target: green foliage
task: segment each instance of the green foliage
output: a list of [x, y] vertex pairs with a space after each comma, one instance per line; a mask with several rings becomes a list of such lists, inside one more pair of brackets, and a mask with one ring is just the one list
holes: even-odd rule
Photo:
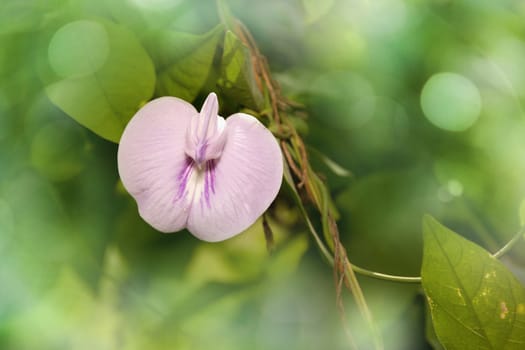
[[[149, 100], [153, 93], [155, 78], [154, 69], [151, 60], [132, 33], [122, 26], [106, 21], [83, 21], [70, 23], [58, 31], [50, 45], [50, 58], [53, 64], [58, 70], [58, 74], [75, 74], [57, 82], [51, 84], [46, 87], [46, 92], [52, 102], [77, 121], [99, 135], [113, 142], [118, 142], [121, 134], [128, 121], [139, 108], [141, 104]], [[78, 56], [83, 56], [90, 62], [91, 51], [93, 47], [106, 47], [104, 43], [99, 43], [97, 39], [107, 39], [100, 32], [100, 28], [105, 28], [109, 47], [107, 56], [98, 54], [95, 58], [97, 67], [78, 62]], [[86, 24], [90, 25], [87, 29], [98, 28], [95, 32], [82, 33], [90, 36], [88, 46], [79, 46], [77, 36], [81, 30], [85, 30]], [[71, 51], [79, 53], [72, 56]]]
[[519, 214], [520, 222], [521, 226], [525, 226], [525, 200], [521, 202], [519, 209]]
[[525, 345], [525, 333], [523, 327], [525, 320], [525, 289], [505, 266], [482, 248], [452, 232], [432, 218], [427, 216], [424, 220], [423, 228], [424, 240], [424, 256], [422, 268], [422, 280], [436, 335], [446, 349], [522, 349]]
[[425, 303], [425, 333], [426, 341], [431, 345], [434, 350], [444, 350], [444, 346], [440, 343], [435, 331], [430, 310], [429, 311], [428, 303]]
[[88, 75], [97, 72], [105, 63], [108, 57], [110, 49], [109, 38], [104, 26], [94, 21], [79, 20], [67, 24], [60, 28], [54, 35], [49, 44], [48, 53], [50, 65], [57, 74], [63, 78], [72, 78], [78, 76]]
[[[122, 27], [103, 21], [90, 21], [82, 20], [67, 24], [56, 32], [49, 45], [49, 63], [57, 75], [65, 79], [47, 86], [46, 91], [51, 101], [80, 123], [106, 139], [117, 142], [127, 122], [138, 108], [152, 96], [151, 85], [155, 80], [155, 96], [175, 96], [192, 102], [206, 86], [217, 86], [224, 99], [228, 100], [230, 108], [242, 106], [258, 111], [263, 105], [262, 95], [256, 81], [248, 48], [230, 31], [225, 32], [224, 25], [219, 25], [205, 34], [197, 35], [165, 29], [151, 32], [143, 40], [152, 62], [134, 37]], [[216, 62], [217, 51], [223, 54]], [[154, 63], [156, 79], [151, 71]]]
[[302, 0], [303, 7], [305, 12], [305, 18], [307, 23], [311, 23], [315, 22], [324, 15], [332, 8], [334, 4], [334, 0], [321, 1], [309, 0]]
[[264, 240], [264, 236], [260, 234], [262, 224], [260, 219], [250, 228], [246, 231], [246, 235], [218, 244], [204, 244], [197, 248], [192, 259], [189, 264], [187, 273], [191, 278], [192, 282], [197, 284], [213, 282], [228, 283], [237, 283], [250, 281], [262, 275], [272, 278], [276, 278], [291, 274], [297, 266], [306, 249], [308, 244], [305, 236], [299, 236], [288, 242], [282, 242], [283, 234], [279, 226], [272, 226], [279, 229], [276, 233], [279, 239], [276, 243], [281, 247], [269, 260]]
[[155, 92], [157, 96], [176, 96], [187, 101], [193, 101], [204, 86], [212, 70], [215, 55], [224, 34], [224, 28], [221, 24], [203, 35], [198, 35], [170, 30], [165, 30], [153, 33], [150, 39], [145, 39], [145, 44], [153, 59], [156, 68], [157, 80]]
[[5, 0], [0, 3], [0, 23], [2, 24], [0, 27], [0, 35], [18, 33], [31, 32], [40, 29], [44, 23], [44, 19], [41, 13], [50, 13], [54, 12], [56, 8], [62, 4], [64, 0], [54, 0], [46, 1], [42, 0], [38, 1], [29, 1]]
[[[427, 302], [426, 329], [422, 324], [424, 308], [417, 285], [401, 285], [364, 278], [360, 282], [387, 349], [489, 349], [519, 349], [524, 347], [524, 317], [525, 245], [517, 245], [499, 262], [483, 249], [427, 218], [421, 247], [420, 217], [428, 211], [489, 251], [497, 251], [525, 219], [525, 167], [524, 74], [525, 48], [523, 41], [525, 6], [518, 0], [499, 2], [462, 0], [453, 2], [308, 0], [286, 1], [220, 1], [233, 11], [219, 14], [211, 2], [122, 0], [4, 0], [0, 2], [0, 322], [0, 349], [227, 349], [339, 349], [347, 346], [336, 307], [332, 275], [312, 244], [329, 231], [328, 212], [336, 214], [329, 195], [336, 197], [340, 235], [352, 263], [381, 272], [416, 275], [423, 255], [423, 295]], [[219, 94], [223, 116], [247, 107], [265, 117], [269, 105], [248, 46], [252, 38], [234, 35], [235, 15], [249, 28], [284, 92], [296, 102], [285, 114], [308, 143], [308, 156], [320, 178], [311, 181], [330, 188], [331, 193], [318, 193], [321, 216], [303, 203], [300, 193], [284, 185], [270, 223], [276, 239], [276, 251], [268, 254], [260, 222], [236, 239], [218, 244], [199, 243], [184, 232], [162, 236], [140, 219], [135, 204], [119, 185], [115, 159], [117, 143], [125, 125], [142, 104], [161, 95], [174, 95], [198, 105], [202, 96], [213, 90]], [[449, 115], [437, 112], [434, 123], [423, 114], [423, 87], [434, 75], [448, 72], [464, 78], [480, 93], [482, 110], [459, 132], [449, 132], [442, 124]], [[449, 83], [433, 109], [452, 101], [457, 111], [479, 106], [464, 105], [465, 91]], [[354, 333], [366, 337], [367, 327], [345, 294], [346, 315]], [[296, 180], [288, 168], [285, 181], [289, 186]], [[297, 220], [303, 213], [311, 218], [307, 225]], [[304, 226], [315, 236], [309, 243]]]
[[[348, 248], [349, 254], [357, 265], [363, 265], [375, 270], [404, 275], [417, 275], [421, 261], [421, 231], [417, 225], [425, 211], [440, 209], [433, 197], [438, 188], [434, 180], [424, 176], [424, 169], [418, 167], [411, 169], [406, 169], [363, 176], [343, 191], [337, 198], [337, 202], [342, 214], [341, 224], [351, 230], [355, 234], [343, 236], [343, 241]], [[372, 246], [365, 242], [375, 241]]]
[[33, 166], [50, 179], [57, 181], [63, 181], [71, 178], [82, 172], [84, 165], [79, 159], [85, 145], [85, 138], [83, 133], [77, 128], [70, 127], [69, 124], [62, 121], [54, 121], [48, 123], [38, 130], [34, 137], [31, 147], [31, 159]]
[[227, 31], [224, 40], [223, 52], [220, 76], [218, 82], [218, 86], [223, 95], [235, 103], [245, 106], [254, 110], [259, 110], [262, 106], [262, 94], [255, 77], [251, 60], [248, 48], [231, 31]]

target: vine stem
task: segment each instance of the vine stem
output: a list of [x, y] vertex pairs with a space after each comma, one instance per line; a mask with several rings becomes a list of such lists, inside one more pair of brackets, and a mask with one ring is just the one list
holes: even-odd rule
[[495, 258], [499, 258], [501, 257], [509, 251], [524, 237], [525, 233], [525, 226], [524, 226], [500, 249], [492, 255]]
[[[407, 283], [421, 283], [421, 276], [406, 276], [387, 274], [369, 270], [348, 262], [347, 265], [355, 272], [361, 275], [377, 279], [394, 282]], [[334, 266], [334, 257], [323, 241], [317, 233], [304, 208], [305, 207], [300, 206], [301, 212], [309, 228], [310, 232], [312, 232], [317, 245], [325, 259], [330, 265]], [[510, 251], [521, 239], [525, 237], [525, 225], [500, 249], [496, 252], [492, 254], [493, 257], [498, 259]]]
[[[386, 274], [365, 269], [354, 264], [350, 264], [351, 269], [359, 274], [370, 277], [394, 282], [409, 283], [421, 283], [421, 276], [402, 276], [396, 275]], [[525, 225], [500, 249], [491, 255], [495, 258], [498, 259], [507, 253], [524, 237], [525, 233]]]
[[403, 276], [387, 274], [368, 270], [353, 264], [349, 264], [352, 270], [361, 275], [362, 275], [378, 279], [385, 280], [393, 282], [410, 283], [421, 283], [421, 276]]

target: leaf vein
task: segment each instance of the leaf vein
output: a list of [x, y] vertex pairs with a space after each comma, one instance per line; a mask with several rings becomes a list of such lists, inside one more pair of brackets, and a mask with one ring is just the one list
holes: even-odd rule
[[[464, 292], [466, 296], [465, 301], [466, 305], [470, 308], [476, 322], [478, 324], [481, 331], [481, 335], [485, 338], [489, 345], [489, 348], [494, 349], [494, 348], [484, 329], [481, 321], [479, 316], [476, 312], [473, 304], [469, 294], [467, 293], [466, 289], [457, 274], [455, 267], [446, 251], [443, 246], [442, 243], [437, 236], [433, 230], [432, 232], [438, 245], [446, 259], [449, 265], [455, 280], [460, 289]], [[474, 333], [478, 334], [472, 329], [468, 327], [466, 327]], [[464, 325], [460, 320], [453, 316], [455, 318], [463, 325]], [[461, 258], [463, 255], [463, 248], [461, 251]]]

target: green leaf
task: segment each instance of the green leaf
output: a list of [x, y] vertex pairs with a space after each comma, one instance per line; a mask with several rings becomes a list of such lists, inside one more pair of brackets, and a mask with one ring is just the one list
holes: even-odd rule
[[[134, 35], [123, 27], [106, 21], [77, 21], [64, 25], [55, 35], [50, 44], [49, 53], [52, 66], [60, 77], [68, 74], [67, 78], [47, 86], [46, 92], [50, 100], [67, 114], [84, 126], [104, 138], [114, 142], [118, 142], [125, 126], [129, 120], [143, 103], [152, 97], [155, 80], [154, 68], [151, 60]], [[72, 60], [79, 55], [87, 58], [96, 57], [96, 65], [92, 70], [82, 64], [75, 65]], [[106, 40], [109, 47], [107, 57], [98, 53], [92, 53], [89, 48], [104, 47], [104, 43], [97, 43], [97, 38]], [[89, 38], [84, 41], [89, 45], [79, 46], [78, 41], [83, 41], [79, 33]], [[103, 29], [107, 37], [101, 36], [100, 30], [90, 31], [95, 28]], [[76, 55], [71, 55], [70, 50], [76, 50]]]
[[60, 76], [64, 78], [87, 75], [95, 72], [101, 68], [107, 60], [110, 49], [109, 38], [106, 30], [103, 25], [94, 21], [82, 20], [67, 23], [56, 31], [49, 44], [48, 51], [49, 62], [54, 71]]
[[224, 41], [224, 47], [221, 68], [221, 74], [217, 84], [218, 84], [223, 96], [249, 108], [255, 110], [260, 110], [263, 103], [263, 99], [262, 94], [257, 84], [253, 68], [249, 49], [241, 42], [233, 32], [227, 30]]
[[482, 248], [456, 234], [439, 223], [431, 217], [426, 216], [423, 224], [424, 246], [424, 254], [422, 270], [422, 282], [427, 298], [435, 331], [440, 342], [447, 349], [525, 349], [525, 289], [504, 265]]
[[438, 339], [433, 325], [432, 320], [431, 314], [427, 303], [426, 305], [425, 303], [425, 337], [427, 341], [432, 347], [435, 350], [444, 350], [443, 346], [441, 344]]
[[151, 54], [156, 66], [157, 74], [156, 94], [162, 96], [166, 95], [179, 97], [187, 101], [193, 101], [204, 86], [210, 74], [213, 65], [213, 61], [215, 54], [224, 34], [224, 28], [221, 24], [210, 31], [202, 35], [196, 35], [188, 33], [171, 31], [164, 31], [155, 33], [151, 39], [146, 41], [148, 50]]

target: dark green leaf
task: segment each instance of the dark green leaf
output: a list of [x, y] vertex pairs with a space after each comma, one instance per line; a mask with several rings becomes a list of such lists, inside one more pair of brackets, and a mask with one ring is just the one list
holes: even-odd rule
[[196, 35], [182, 32], [168, 31], [157, 32], [147, 44], [148, 50], [151, 54], [156, 66], [157, 74], [156, 94], [161, 96], [165, 95], [176, 96], [188, 101], [193, 101], [205, 84], [212, 68], [215, 54], [224, 34], [224, 29], [221, 24], [209, 32], [202, 35]]
[[[83, 47], [77, 44], [79, 37], [74, 35], [66, 35], [62, 32], [59, 43], [54, 42], [50, 50], [53, 54], [53, 63], [63, 68], [58, 74], [62, 75], [72, 73], [70, 77], [47, 86], [46, 92], [51, 101], [78, 122], [104, 138], [114, 142], [118, 142], [121, 134], [128, 121], [143, 103], [151, 98], [154, 86], [155, 78], [153, 65], [150, 58], [131, 32], [127, 31], [124, 27], [106, 21], [76, 21], [65, 26], [61, 29], [72, 30], [75, 34], [78, 30], [78, 24], [92, 23], [94, 27], [105, 29], [109, 50], [104, 62], [90, 71], [84, 65], [76, 66], [71, 61], [74, 57], [70, 55], [69, 50], [77, 50], [75, 57], [81, 54], [88, 59], [94, 54], [88, 50], [98, 44], [88, 39], [90, 45]], [[88, 36], [93, 33], [81, 31]], [[103, 56], [97, 55], [97, 59]]]
[[484, 249], [452, 232], [427, 215], [423, 222], [424, 254], [422, 270], [422, 280], [437, 337], [446, 349], [525, 349], [525, 290], [507, 268]]
[[225, 37], [223, 54], [221, 68], [221, 76], [218, 81], [218, 85], [223, 95], [228, 98], [253, 110], [258, 110], [261, 108], [263, 101], [262, 93], [257, 85], [255, 73], [253, 69], [250, 52], [248, 48], [241, 42], [233, 32], [227, 31]]

